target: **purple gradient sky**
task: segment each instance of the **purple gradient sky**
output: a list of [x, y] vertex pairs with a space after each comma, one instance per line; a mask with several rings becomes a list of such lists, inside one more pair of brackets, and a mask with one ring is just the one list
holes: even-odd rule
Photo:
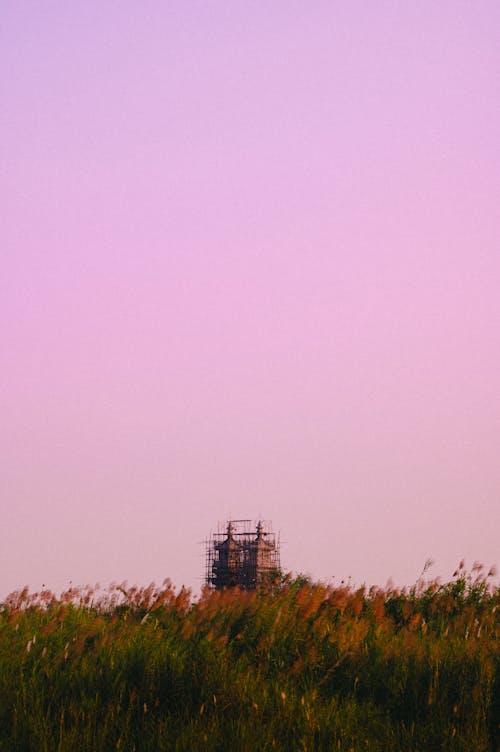
[[460, 558], [500, 564], [500, 59], [498, 2], [140, 2], [7, 2], [0, 13], [1, 138], [0, 429], [2, 542], [0, 549], [0, 595], [24, 584], [62, 588], [68, 583], [163, 580], [198, 586], [203, 567], [203, 539], [221, 518], [264, 516], [282, 531], [284, 567], [325, 579], [351, 576], [358, 583], [414, 583], [429, 556], [437, 561], [429, 575], [450, 576]]

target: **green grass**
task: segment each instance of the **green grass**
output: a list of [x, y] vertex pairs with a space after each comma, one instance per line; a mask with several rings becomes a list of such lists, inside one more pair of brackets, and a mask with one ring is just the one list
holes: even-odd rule
[[406, 590], [354, 589], [311, 583], [305, 578], [288, 579], [259, 592], [205, 592], [194, 602], [188, 590], [175, 591], [167, 581], [163, 588], [115, 588], [104, 593], [70, 590], [58, 599], [48, 592], [12, 594], [0, 607], [0, 750], [31, 752], [165, 751], [322, 750], [498, 752], [500, 748], [500, 662], [499, 635], [500, 593], [478, 569], [472, 576], [460, 571], [453, 581], [443, 586], [432, 583]]

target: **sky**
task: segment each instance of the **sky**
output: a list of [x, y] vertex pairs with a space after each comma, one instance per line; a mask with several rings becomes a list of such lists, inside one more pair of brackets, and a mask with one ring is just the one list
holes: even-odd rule
[[428, 558], [435, 562], [426, 576], [449, 579], [460, 560], [500, 565], [500, 59], [498, 2], [440, 1], [201, 2], [4, 0], [0, 12], [0, 418], [0, 597], [24, 585], [62, 590], [69, 584], [171, 581], [199, 590], [204, 572], [204, 539], [226, 518], [270, 519], [281, 536], [282, 566], [324, 582], [414, 584]]

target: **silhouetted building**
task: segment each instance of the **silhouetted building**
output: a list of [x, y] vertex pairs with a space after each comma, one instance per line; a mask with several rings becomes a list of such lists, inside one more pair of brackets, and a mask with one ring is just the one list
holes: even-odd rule
[[280, 570], [280, 561], [279, 540], [272, 531], [270, 523], [259, 520], [256, 524], [249, 520], [230, 520], [223, 526], [219, 525], [218, 532], [212, 534], [207, 542], [206, 553], [206, 584], [217, 589], [235, 586], [248, 590], [273, 579]]

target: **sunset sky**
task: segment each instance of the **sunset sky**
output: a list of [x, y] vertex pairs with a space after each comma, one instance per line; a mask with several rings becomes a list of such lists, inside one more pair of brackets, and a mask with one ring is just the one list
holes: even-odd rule
[[0, 598], [17, 587], [120, 581], [142, 584], [166, 578], [199, 589], [203, 572], [203, 541], [220, 519], [264, 517], [281, 533], [283, 567], [328, 581], [351, 577], [354, 582], [413, 584], [429, 557], [436, 561], [427, 575], [449, 578], [461, 558], [500, 566], [500, 3], [493, 1], [189, 2], [3, 1], [0, 10], [1, 153], [0, 164], [0, 505], [1, 511]]

